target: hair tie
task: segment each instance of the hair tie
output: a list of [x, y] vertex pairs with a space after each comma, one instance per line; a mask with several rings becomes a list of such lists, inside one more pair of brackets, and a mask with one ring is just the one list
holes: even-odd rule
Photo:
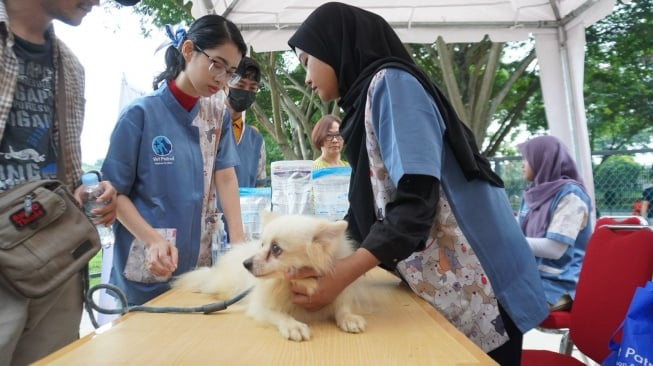
[[166, 33], [168, 37], [171, 41], [173, 46], [176, 48], [180, 47], [179, 46], [182, 42], [187, 33], [185, 29], [181, 27], [177, 28], [177, 30], [173, 33], [171, 25], [166, 25], [165, 27]]
[[177, 28], [174, 32], [172, 26], [168, 24], [169, 25], [165, 25], [165, 31], [167, 36], [169, 40], [165, 41], [160, 45], [159, 45], [155, 51], [155, 53], [163, 48], [171, 45], [178, 49], [185, 37], [187, 33], [185, 29], [181, 27]]

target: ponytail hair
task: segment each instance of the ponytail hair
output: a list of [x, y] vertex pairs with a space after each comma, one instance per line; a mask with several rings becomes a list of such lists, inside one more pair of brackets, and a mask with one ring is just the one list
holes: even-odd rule
[[236, 45], [243, 58], [247, 52], [247, 46], [239, 30], [235, 24], [229, 20], [219, 15], [209, 14], [196, 19], [190, 26], [187, 32], [182, 31], [178, 31], [173, 35], [169, 28], [166, 28], [168, 35], [172, 40], [172, 44], [166, 49], [165, 58], [166, 69], [154, 78], [153, 85], [154, 90], [158, 89], [163, 83], [175, 78], [186, 68], [186, 62], [180, 50], [185, 40], [189, 40], [193, 42], [196, 47], [203, 49], [212, 49], [231, 42]]

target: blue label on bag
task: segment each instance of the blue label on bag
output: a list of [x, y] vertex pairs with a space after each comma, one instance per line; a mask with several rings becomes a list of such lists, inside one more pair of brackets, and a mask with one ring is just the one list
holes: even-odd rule
[[44, 217], [46, 212], [42, 205], [37, 201], [33, 201], [35, 202], [31, 202], [31, 211], [28, 215], [25, 209], [21, 209], [10, 215], [10, 220], [16, 229], [20, 230]]
[[[623, 364], [624, 366], [631, 365], [643, 365], [647, 366], [652, 364], [653, 360], [649, 360], [644, 356], [639, 354], [634, 348], [630, 347], [626, 347], [624, 358], [623, 359], [627, 362], [617, 362], [617, 364]], [[619, 351], [621, 357], [621, 350], [620, 352]]]

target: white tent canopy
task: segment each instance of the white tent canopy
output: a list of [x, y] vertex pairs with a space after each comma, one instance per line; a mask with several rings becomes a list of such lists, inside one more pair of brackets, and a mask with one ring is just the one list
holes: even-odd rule
[[[407, 43], [432, 43], [441, 35], [446, 42], [478, 42], [487, 34], [495, 42], [524, 40], [531, 36], [535, 39], [547, 119], [551, 134], [565, 142], [574, 156], [592, 198], [594, 194], [591, 161], [583, 95], [585, 28], [609, 14], [615, 5], [615, 0], [376, 0], [351, 0], [346, 2], [378, 14], [390, 23], [403, 41]], [[210, 13], [222, 14], [239, 26], [247, 42], [256, 52], [288, 50], [287, 41], [299, 24], [318, 6], [326, 2], [313, 0], [194, 0], [192, 11], [195, 17]]]

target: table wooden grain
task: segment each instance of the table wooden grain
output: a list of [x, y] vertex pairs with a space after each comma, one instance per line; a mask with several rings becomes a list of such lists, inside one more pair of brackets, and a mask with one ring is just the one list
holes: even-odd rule
[[[186, 314], [132, 312], [101, 328], [39, 361], [36, 365], [282, 365], [353, 365], [403, 365], [465, 365], [498, 365], [449, 323], [446, 319], [391, 274], [378, 268], [369, 272], [364, 279], [372, 294], [373, 301], [360, 313], [367, 319], [367, 330], [360, 334], [350, 334], [340, 331], [334, 323], [328, 321], [310, 324], [313, 338], [309, 341], [294, 342], [282, 338], [276, 328], [258, 323], [244, 315], [241, 306], [235, 305], [223, 311], [207, 315], [198, 313]], [[198, 306], [216, 301], [207, 295], [177, 290], [171, 290], [151, 301], [148, 305], [164, 306]]]

